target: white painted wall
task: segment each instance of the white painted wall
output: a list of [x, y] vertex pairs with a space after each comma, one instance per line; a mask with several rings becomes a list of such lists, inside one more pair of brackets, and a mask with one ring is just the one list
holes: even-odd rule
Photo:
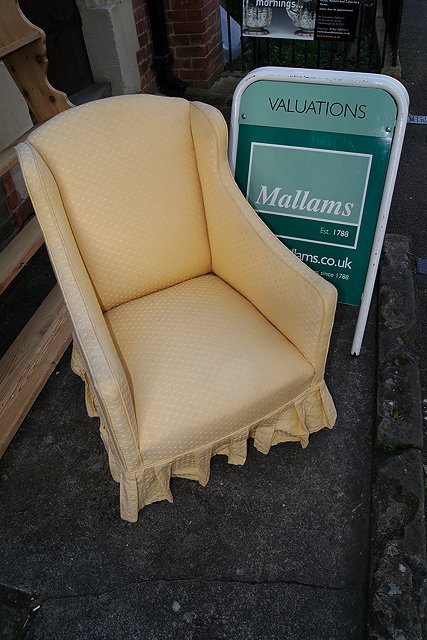
[[32, 127], [32, 123], [26, 102], [19, 91], [4, 64], [0, 61], [0, 151], [12, 144], [16, 139]]
[[136, 93], [140, 92], [140, 79], [136, 56], [139, 46], [133, 12], [132, 0], [76, 0], [82, 19], [82, 28], [92, 72], [95, 82], [110, 82], [113, 95]]

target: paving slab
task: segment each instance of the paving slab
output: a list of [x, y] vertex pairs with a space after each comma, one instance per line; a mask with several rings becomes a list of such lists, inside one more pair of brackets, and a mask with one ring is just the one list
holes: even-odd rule
[[406, 236], [386, 234], [379, 274], [378, 315], [378, 374], [376, 447], [373, 459], [371, 527], [371, 592], [369, 598], [369, 640], [387, 640], [392, 637], [408, 640], [423, 640], [426, 631], [427, 597], [423, 467], [421, 450], [423, 443], [420, 384], [418, 366], [413, 356], [412, 341], [408, 339], [415, 324], [415, 310], [412, 266], [408, 258], [409, 244]]
[[[223, 455], [213, 458], [210, 483], [204, 488], [189, 480], [172, 479], [175, 503], [156, 503], [142, 510], [138, 523], [126, 523], [119, 518], [118, 487], [110, 477], [106, 456], [98, 434], [98, 420], [86, 417], [81, 380], [69, 371], [69, 352], [62, 359], [0, 463], [0, 527], [3, 532], [0, 572], [2, 583], [36, 597], [47, 598], [36, 618], [33, 637], [53, 638], [64, 608], [71, 606], [97, 610], [96, 619], [103, 620], [104, 601], [98, 595], [106, 593], [111, 604], [118, 597], [115, 618], [118, 628], [127, 624], [129, 595], [122, 596], [127, 584], [139, 585], [142, 599], [156, 583], [160, 600], [164, 581], [180, 581], [181, 599], [195, 587], [191, 581], [209, 582], [205, 596], [195, 605], [198, 612], [209, 601], [220, 617], [227, 601], [227, 589], [242, 588], [240, 582], [251, 583], [262, 590], [246, 587], [254, 600], [267, 592], [260, 588], [267, 582], [274, 598], [280, 600], [272, 630], [265, 637], [279, 637], [280, 616], [295, 607], [295, 598], [299, 603], [294, 625], [299, 624], [288, 638], [358, 638], [363, 619], [368, 566], [368, 540], [372, 420], [374, 415], [374, 378], [375, 308], [371, 315], [363, 349], [359, 358], [349, 355], [357, 312], [356, 308], [339, 306], [327, 370], [327, 378], [338, 409], [337, 427], [313, 435], [305, 451], [297, 443], [274, 446], [267, 457], [250, 446], [247, 463], [242, 467], [228, 465]], [[312, 622], [313, 604], [323, 594], [326, 636]], [[232, 637], [263, 638], [255, 632], [269, 617], [267, 605], [261, 604], [252, 635]], [[248, 615], [243, 608], [234, 612], [233, 630], [244, 624]], [[197, 637], [184, 625], [175, 638]], [[152, 615], [147, 612], [143, 625], [156, 630], [155, 614], [150, 626], [145, 620]], [[118, 637], [98, 634], [87, 631], [85, 638]], [[174, 630], [172, 615], [164, 629]], [[93, 594], [89, 604], [83, 595]]]
[[32, 599], [30, 595], [16, 590], [4, 587], [0, 585], [0, 636], [1, 640], [14, 640], [22, 637], [24, 631], [30, 621], [32, 611], [31, 606]]
[[94, 638], [101, 640], [200, 640], [310, 640], [358, 640], [362, 635], [361, 621], [354, 620], [353, 611], [363, 608], [361, 593], [318, 589], [308, 587], [280, 584], [255, 585], [240, 583], [219, 583], [203, 581], [156, 581], [133, 585], [105, 594], [55, 599], [45, 602], [25, 640], [57, 640], [59, 628], [64, 639], [83, 640]]

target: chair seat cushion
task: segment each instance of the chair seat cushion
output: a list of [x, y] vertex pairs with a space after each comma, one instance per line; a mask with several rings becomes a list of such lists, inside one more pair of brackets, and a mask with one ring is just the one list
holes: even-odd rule
[[157, 464], [217, 443], [225, 438], [274, 414], [309, 388], [314, 372], [307, 360], [252, 304], [217, 276], [211, 274], [191, 279], [171, 287], [118, 306], [105, 313], [105, 317], [125, 367], [134, 396], [141, 452], [145, 465]]

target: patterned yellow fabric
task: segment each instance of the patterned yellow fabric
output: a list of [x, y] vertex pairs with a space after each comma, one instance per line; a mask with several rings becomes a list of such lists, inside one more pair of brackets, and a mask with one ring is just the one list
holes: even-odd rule
[[146, 96], [143, 104], [138, 95], [87, 104], [60, 114], [35, 131], [29, 138], [31, 145], [42, 157], [48, 167], [54, 169], [55, 177], [73, 234], [103, 309], [109, 309], [122, 303], [210, 271], [211, 261], [202, 197], [190, 128], [189, 102], [179, 99], [166, 107], [159, 96]]
[[333, 286], [308, 267], [283, 245], [254, 212], [235, 184], [227, 160], [227, 132], [222, 116], [219, 111], [201, 103], [193, 103], [191, 117], [194, 142], [203, 193], [212, 257], [212, 270], [254, 304], [305, 356], [315, 368], [315, 382], [322, 380], [335, 310], [336, 291]]
[[244, 298], [215, 275], [207, 275], [186, 281], [178, 285], [119, 306], [107, 313], [106, 318], [132, 382], [137, 421], [140, 426], [139, 436], [140, 448], [145, 464], [156, 463], [214, 443], [252, 423], [256, 423], [280, 409], [302, 393], [310, 386], [314, 370], [301, 353]]
[[157, 500], [172, 499], [168, 483], [172, 476], [191, 478], [207, 484], [212, 454], [227, 454], [230, 463], [244, 463], [248, 437], [253, 437], [256, 448], [265, 453], [277, 442], [298, 441], [305, 447], [310, 433], [334, 425], [335, 410], [323, 377], [336, 300], [336, 290], [292, 255], [258, 218], [234, 184], [226, 159], [226, 128], [220, 114], [212, 107], [177, 99], [148, 96], [121, 96], [74, 108], [48, 121], [17, 148], [21, 165], [71, 317], [74, 335], [73, 370], [85, 380], [88, 415], [98, 415], [113, 477], [120, 483], [121, 517], [135, 522], [140, 508]]
[[59, 191], [51, 172], [37, 152], [29, 143], [22, 143], [17, 148], [26, 183], [39, 220], [54, 269], [61, 287], [73, 327], [74, 345], [81, 355], [78, 359], [80, 373], [96, 392], [98, 400], [96, 414], [100, 416], [104, 424], [108, 424], [110, 448], [114, 451], [115, 458], [126, 471], [138, 468], [143, 464], [137, 443], [138, 431], [134, 409], [133, 400], [126, 375], [107, 327], [89, 276], [84, 266], [64, 209]]

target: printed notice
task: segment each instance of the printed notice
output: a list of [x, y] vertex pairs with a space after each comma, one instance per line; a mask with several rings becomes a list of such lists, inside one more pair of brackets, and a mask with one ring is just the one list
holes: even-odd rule
[[360, 0], [243, 0], [242, 22], [242, 35], [262, 38], [281, 38], [297, 40], [331, 40], [347, 42], [352, 42], [355, 38], [359, 12]]
[[316, 14], [316, 21], [314, 35], [314, 40], [332, 40], [344, 42], [354, 42], [356, 34], [360, 4], [360, 0], [318, 0], [318, 6]]

